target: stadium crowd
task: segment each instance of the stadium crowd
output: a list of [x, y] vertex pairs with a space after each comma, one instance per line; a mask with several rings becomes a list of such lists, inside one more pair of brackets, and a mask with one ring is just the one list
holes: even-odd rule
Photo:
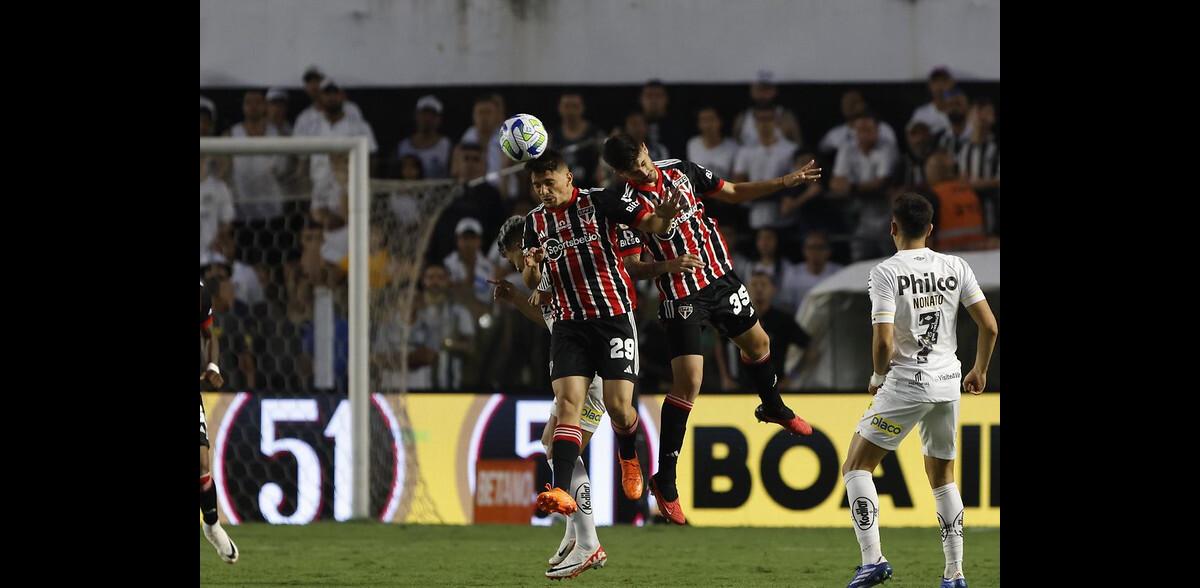
[[[764, 69], [750, 85], [746, 107], [734, 114], [709, 105], [688, 113], [671, 108], [669, 87], [655, 80], [641, 87], [637, 109], [601, 123], [588, 118], [586, 91], [561, 93], [556, 112], [536, 112], [546, 126], [552, 146], [565, 152], [577, 187], [620, 185], [599, 158], [604, 138], [621, 131], [645, 142], [654, 159], [680, 158], [695, 162], [734, 182], [774, 178], [816, 159], [823, 180], [738, 206], [709, 199], [705, 205], [733, 250], [735, 271], [747, 285], [774, 345], [805, 347], [810, 339], [794, 319], [808, 291], [848, 263], [893, 255], [895, 249], [888, 232], [890, 203], [901, 193], [915, 191], [929, 198], [935, 210], [932, 248], [949, 252], [1000, 247], [999, 147], [995, 105], [984, 96], [973, 100], [945, 67], [928, 74], [928, 102], [913, 105], [907, 121], [882, 121], [857, 87], [846, 90], [825, 128], [801, 128], [795, 111], [780, 100], [773, 75]], [[431, 227], [424, 226], [432, 189], [414, 185], [372, 194], [370, 222], [371, 350], [372, 391], [395, 391], [404, 387], [398, 355], [408, 332], [408, 389], [522, 392], [549, 392], [548, 333], [493, 299], [491, 279], [505, 279], [524, 290], [518, 275], [500, 258], [495, 241], [501, 224], [510, 214], [524, 215], [536, 205], [525, 171], [501, 154], [497, 139], [501, 123], [511, 115], [501, 94], [481, 93], [472, 104], [470, 124], [457, 140], [442, 133], [444, 104], [432, 93], [402, 107], [412, 111], [413, 132], [381, 150], [366, 112], [350, 99], [351, 91], [313, 66], [301, 78], [309, 104], [289, 121], [294, 93], [278, 88], [245, 90], [237, 123], [222, 125], [214, 101], [200, 95], [200, 136], [368, 136], [372, 178], [472, 180]], [[348, 360], [347, 282], [347, 156], [200, 156], [200, 271], [213, 295], [214, 334], [219, 338], [228, 390], [346, 393]], [[665, 332], [657, 321], [658, 295], [652, 280], [640, 282], [637, 314], [642, 358], [641, 390], [666, 391], [671, 379]], [[751, 390], [710, 329], [705, 331], [705, 390]], [[332, 374], [317, 378], [318, 332], [332, 339]], [[787, 371], [783, 353], [773, 352], [781, 390], [792, 390], [805, 361]], [[431, 230], [430, 245], [419, 261], [401, 254], [424, 230]], [[410, 279], [418, 280], [418, 292], [405, 315], [401, 295]]]

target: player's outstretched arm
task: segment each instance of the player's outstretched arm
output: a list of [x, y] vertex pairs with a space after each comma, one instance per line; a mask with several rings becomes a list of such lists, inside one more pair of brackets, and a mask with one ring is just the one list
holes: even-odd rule
[[[886, 375], [889, 368], [893, 350], [893, 337], [894, 325], [890, 323], [875, 323], [873, 327], [872, 350], [872, 359], [874, 374]], [[874, 384], [869, 383], [868, 391], [873, 397], [883, 383]]]
[[724, 182], [720, 189], [709, 196], [728, 203], [740, 203], [749, 201], [772, 194], [783, 189], [793, 188], [807, 181], [816, 182], [821, 176], [821, 168], [815, 167], [814, 159], [800, 169], [774, 179], [751, 182]]
[[998, 335], [998, 324], [986, 300], [982, 300], [966, 308], [968, 312], [979, 328], [975, 364], [963, 380], [964, 390], [976, 395], [981, 394], [986, 386], [986, 375]]
[[535, 307], [523, 296], [519, 293], [511, 283], [506, 280], [488, 279], [487, 282], [494, 285], [493, 298], [496, 300], [502, 300], [507, 302], [514, 306], [520, 313], [530, 320], [540, 325], [545, 325], [541, 312]]

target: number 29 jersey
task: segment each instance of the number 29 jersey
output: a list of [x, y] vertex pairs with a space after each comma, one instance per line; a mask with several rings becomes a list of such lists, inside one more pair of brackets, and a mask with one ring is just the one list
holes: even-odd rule
[[959, 304], [968, 307], [986, 299], [972, 270], [963, 259], [923, 248], [901, 251], [872, 268], [868, 281], [868, 291], [872, 306], [872, 324], [894, 323], [894, 346], [885, 391], [894, 391], [895, 395], [923, 402], [956, 401], [961, 395], [962, 365], [957, 356], [956, 324]]

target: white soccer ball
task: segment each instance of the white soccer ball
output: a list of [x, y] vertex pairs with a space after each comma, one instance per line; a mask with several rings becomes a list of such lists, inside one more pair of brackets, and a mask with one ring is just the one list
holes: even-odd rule
[[541, 156], [547, 146], [548, 138], [545, 128], [537, 117], [527, 114], [517, 114], [503, 122], [500, 130], [499, 139], [500, 147], [507, 157], [513, 160], [522, 162], [531, 160]]

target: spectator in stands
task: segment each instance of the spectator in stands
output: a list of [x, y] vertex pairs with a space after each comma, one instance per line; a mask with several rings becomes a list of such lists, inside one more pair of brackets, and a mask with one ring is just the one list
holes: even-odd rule
[[[315, 136], [368, 137], [369, 149], [372, 156], [368, 171], [374, 175], [375, 165], [374, 156], [378, 148], [371, 125], [361, 116], [353, 116], [343, 108], [346, 103], [346, 91], [331, 78], [325, 78], [320, 87], [323, 108], [321, 116], [309, 134]], [[326, 180], [333, 174], [330, 165], [330, 157], [325, 155], [316, 155], [311, 157], [310, 175], [314, 185]], [[297, 123], [297, 134], [299, 134], [299, 123]]]
[[779, 225], [788, 227], [795, 226], [796, 230], [788, 232], [782, 240], [784, 250], [799, 250], [804, 235], [813, 230], [839, 231], [844, 230], [842, 217], [837, 204], [829, 193], [828, 186], [831, 167], [823, 156], [812, 151], [799, 148], [793, 153], [791, 170], [799, 170], [812, 161], [817, 161], [816, 166], [825, 170], [821, 179], [815, 182], [808, 182], [780, 192]]
[[212, 294], [212, 334], [217, 338], [221, 357], [219, 365], [228, 366], [222, 371], [229, 390], [240, 391], [248, 391], [256, 388], [257, 373], [254, 352], [254, 334], [256, 329], [244, 306], [239, 304], [235, 298], [234, 287], [230, 280], [225, 267], [215, 264], [204, 280]]
[[236, 300], [250, 306], [254, 306], [266, 301], [263, 284], [264, 277], [269, 275], [268, 268], [264, 267], [258, 269], [238, 259], [235, 239], [227, 234], [218, 236], [215, 245], [215, 254], [212, 259], [213, 263], [225, 263], [230, 269], [230, 281], [233, 287]]
[[279, 87], [272, 87], [266, 92], [267, 110], [267, 121], [278, 129], [281, 135], [286, 136], [292, 135], [292, 126], [287, 117], [290, 97], [288, 92], [285, 88]]
[[[389, 205], [397, 223], [398, 229], [404, 231], [416, 230], [417, 226], [424, 220], [420, 205], [420, 189], [404, 189], [393, 192], [389, 198]], [[413, 154], [401, 156], [398, 163], [398, 172], [401, 180], [413, 181], [424, 179], [424, 170], [422, 160]]]
[[467, 306], [476, 317], [487, 311], [492, 304], [492, 287], [486, 280], [494, 278], [495, 268], [482, 251], [482, 241], [483, 227], [476, 218], [466, 217], [459, 220], [455, 228], [456, 242], [456, 250], [445, 258], [443, 264], [450, 280], [455, 300]]
[[739, 224], [722, 220], [718, 220], [718, 229], [729, 250], [733, 267], [736, 273], [743, 274], [749, 271], [752, 263], [749, 257], [743, 252], [748, 248], [746, 244], [740, 242], [741, 231]]
[[650, 157], [652, 161], [664, 160], [670, 158], [670, 152], [664, 145], [651, 139], [648, 134], [648, 127], [645, 116], [641, 111], [631, 111], [625, 116], [623, 128], [623, 131], [633, 137], [635, 141], [640, 141], [645, 143]]
[[451, 141], [439, 131], [443, 109], [442, 103], [433, 95], [425, 95], [417, 100], [415, 114], [416, 131], [401, 141], [396, 150], [397, 163], [406, 155], [414, 155], [420, 158], [426, 179], [437, 179], [449, 177], [449, 169], [452, 147]]
[[946, 116], [950, 124], [948, 128], [944, 130], [938, 139], [938, 149], [946, 152], [952, 156], [957, 156], [963, 147], [971, 140], [973, 133], [973, 127], [968, 117], [969, 105], [967, 96], [961, 88], [955, 87], [946, 92], [943, 99]]
[[927, 185], [924, 169], [926, 162], [935, 149], [935, 140], [928, 125], [920, 120], [913, 120], [908, 123], [906, 131], [906, 137], [908, 149], [903, 153], [901, 163], [901, 179], [897, 188], [901, 191], [912, 191], [922, 188]]
[[558, 105], [559, 125], [550, 134], [550, 146], [563, 154], [569, 169], [576, 179], [576, 183], [587, 184], [596, 180], [598, 168], [600, 164], [600, 146], [603, 140], [603, 134], [591, 122], [584, 118], [585, 106], [582, 94], [575, 92], [566, 92], [560, 96]]
[[[501, 96], [493, 93], [478, 96], [475, 101], [472, 114], [473, 125], [466, 130], [460, 139], [459, 144], [477, 144], [484, 150], [486, 168], [486, 173], [497, 173], [504, 169], [508, 161], [501, 151], [498, 143], [500, 126], [504, 121], [504, 102]], [[487, 180], [504, 194], [508, 183], [502, 181], [498, 177]], [[454, 170], [452, 165], [451, 176], [461, 177], [462, 173]]]
[[776, 294], [775, 303], [780, 309], [793, 314], [799, 309], [808, 292], [821, 281], [841, 270], [843, 266], [830, 260], [831, 248], [827, 235], [819, 231], [809, 233], [805, 238], [803, 247], [804, 261], [792, 267], [792, 271], [783, 280], [780, 292]]
[[[818, 152], [834, 157], [840, 148], [853, 144], [856, 140], [856, 135], [851, 125], [851, 121], [869, 110], [869, 106], [858, 89], [852, 88], [845, 91], [841, 97], [841, 112], [845, 122], [828, 131], [822, 138], [818, 146]], [[879, 125], [880, 141], [899, 145], [893, 129], [887, 122], [880, 120]]]
[[[793, 389], [792, 379], [785, 369], [785, 363], [791, 344], [806, 350], [810, 341], [810, 335], [797, 324], [791, 312], [786, 312], [775, 306], [776, 288], [770, 276], [766, 272], [754, 271], [747, 285], [748, 293], [755, 308], [757, 317], [770, 338], [770, 361], [775, 369], [779, 389]], [[753, 389], [754, 384], [737, 361], [729, 361], [729, 357], [735, 357], [740, 352], [731, 341], [722, 341], [715, 352], [724, 390]]]
[[[314, 65], [309, 67], [304, 73], [303, 78], [305, 92], [312, 101], [312, 104], [300, 113], [295, 120], [293, 131], [294, 136], [312, 136], [319, 135], [320, 121], [325, 118], [324, 91], [326, 75]], [[364, 119], [360, 109], [354, 102], [345, 100], [343, 96], [339, 109], [346, 117]]]
[[925, 195], [932, 202], [934, 209], [934, 229], [929, 247], [939, 251], [955, 251], [981, 249], [986, 247], [987, 243], [979, 198], [968, 182], [956, 174], [954, 160], [948, 153], [938, 152], [931, 155], [926, 165], [926, 173], [931, 191]]
[[676, 121], [668, 114], [669, 100], [668, 91], [660, 80], [650, 80], [642, 88], [639, 101], [647, 126], [647, 135], [651, 141], [661, 144], [665, 147], [668, 153], [679, 154], [684, 153], [685, 136]]
[[774, 283], [773, 290], [776, 304], [784, 303], [795, 296], [786, 295], [783, 290], [785, 286], [793, 281], [793, 274], [796, 270], [795, 264], [782, 255], [779, 249], [779, 240], [778, 233], [773, 229], [761, 229], [757, 231], [756, 240], [757, 260], [744, 269], [745, 274], [761, 273], [769, 276]]
[[995, 121], [995, 107], [989, 99], [981, 98], [972, 107], [968, 117], [973, 130], [971, 140], [959, 150], [957, 162], [959, 171], [979, 196], [982, 203], [986, 230], [989, 235], [999, 236], [1000, 149], [993, 132]]
[[[484, 241], [489, 243], [495, 238], [504, 219], [506, 206], [498, 189], [486, 181], [466, 187], [466, 192], [451, 202], [440, 217], [428, 253], [427, 260], [434, 263], [443, 263], [445, 256], [458, 247], [456, 229], [460, 220], [469, 217], [475, 219], [481, 226], [480, 234]], [[472, 143], [462, 143], [455, 148], [455, 159], [456, 179], [467, 182], [486, 174], [483, 147]]]
[[200, 154], [199, 161], [200, 185], [200, 247], [199, 264], [204, 265], [211, 261], [215, 250], [215, 244], [218, 236], [231, 234], [231, 228], [235, 215], [231, 193], [226, 183], [211, 173], [209, 161], [206, 156]]
[[768, 106], [775, 112], [775, 126], [777, 139], [790, 141], [798, 145], [803, 145], [802, 134], [794, 112], [776, 103], [778, 92], [774, 80], [774, 72], [765, 69], [758, 72], [756, 80], [750, 87], [752, 106], [736, 116], [732, 129], [732, 135], [744, 146], [756, 145], [761, 141], [754, 122], [754, 111], [756, 107]]
[[891, 255], [896, 249], [889, 235], [891, 216], [887, 187], [898, 162], [897, 146], [879, 142], [877, 120], [872, 113], [867, 113], [853, 120], [858, 141], [850, 147], [839, 150], [834, 166], [833, 178], [830, 185], [832, 193], [840, 198], [853, 197], [851, 209], [857, 209], [858, 220], [851, 249], [853, 261]]
[[464, 385], [463, 358], [473, 353], [472, 341], [475, 334], [475, 321], [468, 309], [453, 301], [449, 294], [450, 283], [445, 267], [435, 264], [429, 264], [422, 273], [423, 302], [414, 327], [414, 334], [419, 334], [419, 343], [436, 354], [436, 362], [431, 365], [431, 388], [443, 390], [458, 390]]
[[944, 93], [955, 86], [955, 81], [947, 67], [939, 66], [931, 71], [928, 80], [928, 87], [932, 101], [915, 108], [909, 122], [916, 121], [925, 123], [933, 135], [938, 136], [949, 127], [950, 123], [945, 113]]
[[[234, 226], [238, 246], [251, 263], [278, 266], [282, 261], [282, 249], [291, 246], [290, 238], [281, 243], [276, 240], [283, 236], [285, 226], [284, 211], [285, 196], [279, 179], [286, 171], [289, 159], [284, 155], [239, 155], [231, 157], [229, 173], [238, 220]], [[243, 97], [243, 120], [226, 131], [225, 135], [233, 137], [279, 137], [283, 134], [267, 120], [267, 101], [262, 90], [248, 90]]]
[[306, 217], [300, 238], [300, 250], [291, 257], [284, 268], [284, 276], [287, 299], [287, 317], [292, 324], [300, 325], [312, 318], [313, 292], [314, 286], [325, 286], [331, 281], [329, 264], [322, 258], [322, 249], [324, 245], [324, 230], [320, 223], [310, 217]]
[[209, 99], [200, 95], [200, 137], [210, 137], [215, 135], [216, 123], [216, 108], [214, 103]]
[[[758, 133], [759, 141], [752, 145], [745, 145], [739, 150], [735, 160], [732, 181], [737, 182], [753, 182], [778, 178], [792, 169], [792, 161], [797, 145], [789, 140], [779, 138], [776, 133], [776, 113], [774, 108], [768, 105], [758, 105], [753, 109], [754, 125]], [[759, 229], [767, 227], [783, 227], [780, 211], [781, 194], [776, 193], [744, 204], [749, 210], [749, 224], [751, 229]]]
[[712, 170], [719, 178], [732, 178], [733, 165], [738, 151], [738, 143], [731, 138], [722, 135], [722, 120], [716, 108], [710, 105], [704, 105], [697, 111], [697, 127], [700, 133], [689, 140], [687, 144], [686, 159]]
[[[369, 288], [372, 294], [391, 284], [398, 274], [397, 268], [402, 266], [398, 261], [393, 259], [389, 252], [388, 242], [389, 236], [396, 234], [396, 228], [393, 220], [386, 216], [380, 215], [372, 215], [369, 225], [368, 244], [368, 256], [367, 264]], [[349, 256], [344, 256], [338, 265], [343, 275], [349, 275]]]

